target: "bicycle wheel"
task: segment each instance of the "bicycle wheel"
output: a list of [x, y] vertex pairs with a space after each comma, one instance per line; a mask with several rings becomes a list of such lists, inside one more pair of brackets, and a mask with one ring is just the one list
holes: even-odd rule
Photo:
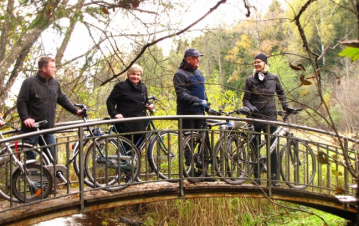
[[223, 178], [226, 183], [237, 185], [242, 184], [249, 179], [249, 177], [253, 174], [255, 165], [257, 161], [255, 153], [255, 149], [252, 143], [248, 143], [247, 136], [243, 134], [232, 134], [226, 137], [222, 135], [221, 139], [217, 143], [215, 147], [215, 152], [217, 157], [216, 166], [216, 170], [218, 175]]
[[184, 154], [183, 164], [184, 168], [184, 175], [189, 178], [187, 180], [193, 183], [203, 181], [203, 179], [194, 177], [205, 177], [207, 173], [209, 158], [208, 152], [208, 148], [206, 144], [202, 142], [202, 136], [196, 133], [192, 133], [192, 134], [185, 137], [183, 142]]
[[[72, 161], [74, 170], [76, 174], [78, 179], [80, 178], [80, 166], [79, 149], [79, 145], [78, 141], [75, 145], [75, 147], [73, 152], [73, 156], [74, 156]], [[93, 145], [92, 139], [89, 140], [84, 142], [83, 146], [84, 154], [85, 156], [88, 151], [88, 150], [92, 149], [92, 145]], [[92, 187], [94, 187], [94, 184], [90, 181], [87, 178], [86, 172], [84, 169], [84, 182], [87, 186]]]
[[[36, 153], [37, 159], [35, 161], [39, 163], [41, 160], [43, 165], [50, 165], [49, 161], [46, 155], [42, 154], [40, 150], [36, 148], [29, 144], [24, 143], [18, 143], [16, 148], [15, 144], [8, 145], [9, 150], [8, 151], [5, 145], [0, 151], [0, 195], [5, 199], [10, 201], [11, 197], [10, 181], [11, 175], [15, 170], [16, 166], [10, 159], [9, 151], [12, 153], [22, 162], [25, 162], [26, 150], [32, 149], [31, 151]], [[12, 195], [12, 201], [16, 202], [20, 201], [13, 196]]]
[[117, 137], [117, 139], [103, 137], [95, 140], [96, 144], [95, 147], [88, 150], [85, 156], [85, 167], [86, 173], [90, 181], [97, 186], [102, 187], [114, 186], [105, 189], [109, 190], [117, 190], [125, 187], [138, 177], [140, 169], [140, 162], [141, 160], [140, 153], [136, 147], [127, 139], [123, 137]]
[[160, 178], [165, 179], [173, 178], [175, 174], [178, 178], [178, 169], [179, 169], [178, 165], [179, 161], [178, 160], [179, 156], [178, 133], [172, 132], [161, 132], [154, 137], [151, 141], [148, 148], [147, 156], [149, 164], [151, 168]]
[[283, 180], [289, 187], [297, 189], [303, 189], [309, 186], [313, 181], [315, 176], [316, 168], [316, 158], [312, 150], [306, 142], [291, 139], [288, 143], [286, 143], [283, 147], [281, 151], [280, 160], [280, 170]]
[[[50, 172], [46, 168], [34, 163], [24, 165], [25, 172], [21, 172], [19, 168], [16, 169], [12, 177], [13, 187], [13, 192], [16, 198], [21, 202], [31, 202], [43, 199], [47, 197], [50, 193], [52, 189], [53, 183], [52, 176]], [[30, 180], [34, 184], [31, 187], [26, 178]]]

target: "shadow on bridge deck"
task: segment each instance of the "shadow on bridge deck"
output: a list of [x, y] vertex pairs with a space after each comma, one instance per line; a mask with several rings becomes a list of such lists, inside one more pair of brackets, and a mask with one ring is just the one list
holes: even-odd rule
[[[0, 225], [29, 225], [60, 217], [114, 207], [157, 201], [171, 200], [175, 199], [184, 198], [188, 199], [195, 198], [228, 197], [267, 198], [268, 189], [262, 185], [261, 188], [251, 185], [240, 185], [236, 186], [217, 181], [219, 182], [202, 182], [194, 184], [185, 182], [185, 194], [183, 197], [179, 196], [180, 190], [178, 183], [161, 182], [133, 185], [123, 190], [116, 192], [108, 192], [100, 190], [96, 191], [87, 191], [85, 194], [85, 208], [81, 210], [78, 192], [74, 189], [72, 194], [62, 195], [60, 190], [58, 198], [36, 204], [34, 203], [28, 205], [16, 207], [0, 214]], [[272, 193], [270, 197], [273, 200], [280, 200], [299, 204], [325, 211], [330, 213], [352, 221], [355, 219], [356, 210], [356, 206], [347, 206], [341, 203], [332, 195], [322, 194], [306, 191], [291, 189], [283, 186], [278, 188], [272, 188]], [[7, 201], [0, 204], [2, 208], [7, 208], [9, 202]]]

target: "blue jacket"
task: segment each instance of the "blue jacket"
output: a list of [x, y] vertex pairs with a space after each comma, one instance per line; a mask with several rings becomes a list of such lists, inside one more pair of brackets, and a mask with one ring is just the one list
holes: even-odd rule
[[203, 108], [192, 107], [192, 105], [200, 100], [207, 100], [205, 89], [203, 73], [198, 68], [194, 69], [186, 65], [185, 61], [183, 60], [179, 69], [175, 74], [173, 78], [174, 86], [177, 97], [177, 114], [180, 115], [196, 114], [203, 115], [204, 113]]

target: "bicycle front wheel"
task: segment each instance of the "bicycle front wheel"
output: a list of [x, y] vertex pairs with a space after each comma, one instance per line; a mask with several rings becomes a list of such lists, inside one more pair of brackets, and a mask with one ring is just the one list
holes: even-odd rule
[[20, 162], [25, 162], [26, 158], [26, 152], [35, 152], [37, 157], [36, 162], [38, 163], [42, 162], [43, 165], [50, 165], [49, 161], [46, 155], [42, 154], [40, 150], [29, 144], [23, 143], [18, 143], [17, 146], [13, 143], [3, 147], [0, 151], [0, 195], [5, 199], [9, 201], [11, 200], [15, 202], [20, 202], [13, 196], [11, 197], [11, 189], [10, 182], [11, 174], [13, 174], [16, 168], [16, 166], [9, 156], [11, 152]]
[[185, 137], [183, 141], [184, 155], [183, 165], [184, 167], [184, 175], [189, 178], [187, 180], [193, 183], [203, 181], [203, 179], [195, 177], [205, 177], [207, 174], [209, 159], [208, 148], [204, 141], [202, 143], [202, 136], [196, 133], [192, 133], [192, 134]]
[[131, 182], [137, 179], [140, 171], [140, 153], [136, 147], [127, 139], [123, 137], [117, 137], [118, 139], [102, 137], [95, 140], [95, 146], [87, 151], [85, 158], [85, 167], [86, 173], [90, 181], [96, 185], [96, 186], [103, 187], [113, 186], [113, 188], [108, 188], [108, 190], [116, 190], [124, 188]]
[[[15, 171], [12, 178], [13, 186], [13, 192], [16, 198], [21, 202], [31, 202], [43, 199], [47, 197], [50, 193], [52, 189], [53, 183], [52, 176], [50, 172], [46, 168], [39, 165], [39, 164], [32, 163], [24, 165], [24, 173], [18, 167]], [[31, 186], [28, 182], [28, 179], [32, 184]]]
[[313, 181], [315, 176], [316, 168], [316, 159], [314, 154], [312, 150], [309, 145], [305, 142], [291, 139], [289, 142], [284, 145], [281, 151], [280, 158], [280, 170], [283, 180], [289, 187], [297, 189], [303, 189], [309, 186]]
[[179, 170], [178, 164], [179, 152], [178, 137], [178, 133], [172, 132], [161, 132], [152, 139], [148, 148], [147, 156], [149, 164], [151, 170], [155, 172], [160, 178], [165, 179], [174, 178], [172, 177], [176, 175], [178, 178], [178, 168]]
[[252, 144], [247, 142], [247, 136], [243, 134], [232, 134], [226, 137], [224, 135], [217, 143], [215, 147], [215, 152], [217, 157], [216, 166], [217, 174], [222, 177], [225, 182], [236, 185], [241, 184], [248, 180], [251, 175], [253, 174], [256, 161], [255, 149]]

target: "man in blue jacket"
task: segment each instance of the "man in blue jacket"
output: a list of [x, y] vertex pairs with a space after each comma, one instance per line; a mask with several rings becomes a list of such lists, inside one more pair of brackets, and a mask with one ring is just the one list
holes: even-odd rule
[[[204, 83], [204, 78], [202, 72], [198, 68], [200, 60], [199, 57], [204, 55], [199, 53], [196, 49], [191, 48], [185, 51], [184, 57], [178, 70], [175, 74], [173, 79], [175, 91], [177, 96], [177, 115], [204, 115], [204, 108], [208, 106]], [[205, 121], [201, 119], [183, 119], [183, 129], [198, 129], [202, 127]], [[192, 107], [196, 103], [200, 103], [203, 107]]]
[[[175, 74], [173, 79], [175, 91], [177, 96], [177, 115], [204, 115], [204, 110], [208, 108], [210, 104], [207, 101], [204, 82], [204, 78], [202, 72], [198, 68], [200, 60], [199, 57], [204, 55], [199, 53], [196, 49], [191, 48], [185, 51], [184, 57], [178, 70]], [[183, 119], [183, 129], [198, 129], [203, 128], [205, 121], [204, 119]], [[193, 173], [195, 177], [200, 176], [208, 176], [207, 173], [203, 175], [200, 171], [203, 165], [196, 161], [197, 157], [195, 157], [196, 153], [193, 153], [193, 159], [196, 159], [194, 164], [197, 169]], [[191, 159], [192, 159], [190, 150], [186, 149], [184, 150], [185, 164], [189, 167], [191, 164]], [[204, 181], [213, 182], [217, 180], [214, 178], [205, 178]], [[195, 103], [200, 105], [197, 107], [193, 106]]]

